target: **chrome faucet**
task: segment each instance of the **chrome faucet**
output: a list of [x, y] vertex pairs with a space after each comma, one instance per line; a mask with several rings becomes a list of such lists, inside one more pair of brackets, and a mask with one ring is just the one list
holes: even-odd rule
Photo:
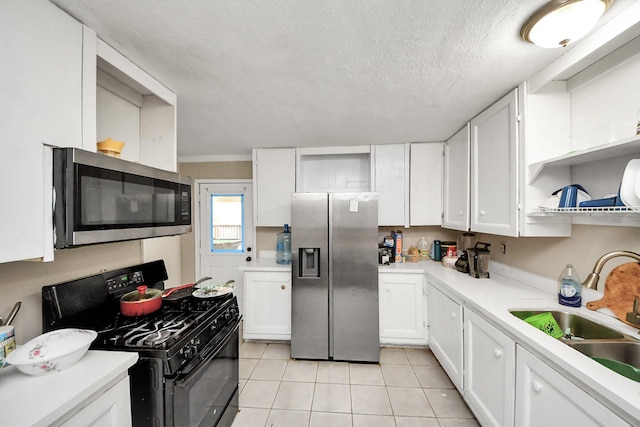
[[605, 263], [609, 260], [616, 257], [624, 256], [632, 258], [640, 262], [640, 255], [634, 252], [619, 250], [615, 250], [617, 251], [612, 251], [603, 255], [597, 260], [595, 266], [594, 264], [593, 272], [589, 274], [582, 284], [582, 286], [591, 289], [597, 290], [597, 286], [599, 278], [600, 273]]

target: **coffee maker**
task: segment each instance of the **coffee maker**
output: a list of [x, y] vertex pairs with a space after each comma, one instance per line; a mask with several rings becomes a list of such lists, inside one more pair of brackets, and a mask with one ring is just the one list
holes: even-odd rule
[[475, 239], [476, 237], [474, 233], [466, 232], [459, 235], [457, 246], [458, 252], [458, 259], [455, 264], [455, 268], [460, 272], [469, 274], [469, 258], [466, 250], [473, 248], [475, 245]]
[[469, 266], [469, 275], [476, 278], [489, 278], [489, 268], [490, 254], [489, 249], [490, 243], [477, 242], [473, 248], [467, 250]]

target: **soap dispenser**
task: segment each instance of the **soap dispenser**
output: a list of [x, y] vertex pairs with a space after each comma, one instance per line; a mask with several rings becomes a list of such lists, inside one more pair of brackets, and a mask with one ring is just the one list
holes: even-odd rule
[[573, 307], [580, 307], [582, 302], [581, 291], [581, 282], [572, 264], [568, 263], [558, 279], [558, 302], [562, 305]]

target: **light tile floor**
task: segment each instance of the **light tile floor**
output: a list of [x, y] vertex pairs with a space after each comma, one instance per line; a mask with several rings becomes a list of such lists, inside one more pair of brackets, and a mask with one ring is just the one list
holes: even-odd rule
[[342, 362], [291, 360], [289, 344], [246, 342], [240, 345], [240, 408], [232, 427], [411, 427], [475, 427], [479, 425], [461, 397], [429, 349], [405, 348], [381, 348], [381, 364], [362, 364]]

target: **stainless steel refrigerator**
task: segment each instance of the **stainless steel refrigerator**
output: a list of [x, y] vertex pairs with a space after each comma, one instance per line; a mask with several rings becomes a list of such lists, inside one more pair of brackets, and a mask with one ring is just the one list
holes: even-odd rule
[[292, 318], [291, 358], [304, 359], [379, 362], [378, 241], [378, 206], [377, 193], [292, 193]]

